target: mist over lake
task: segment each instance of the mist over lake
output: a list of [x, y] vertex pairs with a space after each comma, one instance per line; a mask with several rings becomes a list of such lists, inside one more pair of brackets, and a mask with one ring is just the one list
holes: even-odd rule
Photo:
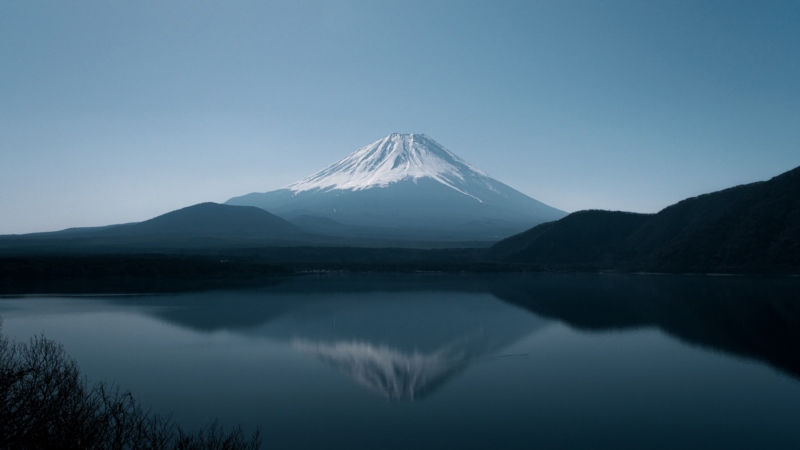
[[21, 341], [39, 333], [62, 343], [90, 380], [115, 382], [130, 390], [152, 411], [168, 413], [187, 428], [198, 427], [216, 418], [229, 425], [240, 423], [248, 431], [260, 426], [265, 448], [798, 448], [800, 441], [796, 420], [800, 415], [800, 284], [798, 278], [600, 275], [358, 275], [296, 276], [267, 286], [197, 292], [137, 295], [34, 295], [0, 298], [4, 333]]

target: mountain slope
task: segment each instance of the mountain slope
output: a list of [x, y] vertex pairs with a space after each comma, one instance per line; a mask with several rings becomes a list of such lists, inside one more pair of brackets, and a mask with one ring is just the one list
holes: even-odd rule
[[239, 207], [208, 202], [176, 210], [139, 223], [124, 225], [105, 229], [99, 232], [107, 236], [124, 236], [152, 234], [194, 236], [236, 237], [240, 238], [249, 237], [278, 237], [293, 236], [303, 234], [302, 229], [262, 209], [251, 207]]
[[417, 237], [496, 239], [526, 229], [535, 224], [564, 217], [565, 213], [535, 200], [486, 175], [425, 135], [413, 134], [392, 134], [358, 150], [345, 158], [306, 178], [275, 191], [250, 194], [228, 200], [226, 204], [256, 206], [290, 220], [300, 215], [331, 219], [344, 225], [381, 228], [387, 236], [396, 236], [399, 230]]
[[613, 262], [625, 257], [620, 254], [623, 243], [633, 231], [640, 227], [651, 217], [650, 215], [616, 211], [589, 210], [576, 212], [558, 221], [541, 224], [529, 230], [499, 242], [491, 248], [491, 254], [496, 258], [511, 262], [522, 262], [542, 264], [568, 264], [606, 262]]
[[495, 244], [490, 251], [493, 258], [506, 261], [546, 264], [593, 264], [599, 268], [625, 268], [656, 271], [721, 272], [773, 271], [796, 272], [800, 269], [800, 167], [766, 181], [749, 184], [684, 200], [653, 215], [600, 211], [583, 211], [574, 213], [556, 222], [544, 224]]
[[688, 269], [694, 272], [710, 268], [727, 271], [735, 271], [745, 267], [756, 269], [765, 268], [800, 268], [800, 166], [768, 181], [749, 184], [685, 200], [662, 210], [626, 240], [625, 247], [642, 256], [644, 264], [664, 270]]
[[225, 205], [213, 203], [202, 203], [164, 214], [143, 222], [101, 227], [63, 230], [58, 232], [38, 233], [26, 235], [0, 236], [0, 250], [12, 253], [59, 251], [90, 252], [117, 249], [212, 247], [237, 247], [255, 245], [305, 245], [322, 242], [325, 238], [307, 233], [301, 228], [259, 208]]

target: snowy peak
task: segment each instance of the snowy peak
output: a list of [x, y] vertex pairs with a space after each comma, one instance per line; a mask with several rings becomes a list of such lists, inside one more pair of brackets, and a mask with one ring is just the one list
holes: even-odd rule
[[491, 188], [490, 178], [424, 134], [403, 134], [393, 133], [360, 149], [341, 160], [304, 179], [288, 185], [286, 189], [296, 192], [318, 189], [327, 191], [335, 189], [358, 190], [385, 186], [403, 180], [415, 180], [421, 178], [430, 178], [467, 195], [473, 196], [465, 190], [466, 186], [476, 181]]
[[391, 134], [360, 149], [309, 177], [288, 185], [284, 188], [262, 193], [255, 192], [227, 200], [230, 205], [256, 206], [286, 219], [302, 222], [307, 229], [319, 233], [348, 237], [411, 240], [494, 240], [520, 232], [540, 223], [560, 219], [565, 213], [542, 203], [486, 175], [424, 134]]

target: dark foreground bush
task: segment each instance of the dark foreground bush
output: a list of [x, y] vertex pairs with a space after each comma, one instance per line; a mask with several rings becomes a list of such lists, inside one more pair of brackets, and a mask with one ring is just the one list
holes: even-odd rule
[[209, 449], [231, 450], [260, 448], [259, 432], [247, 439], [239, 427], [227, 432], [217, 421], [195, 433], [187, 433], [167, 416], [154, 414], [143, 410], [131, 393], [101, 382], [90, 387], [85, 377], [81, 375], [74, 360], [67, 355], [60, 344], [38, 335], [25, 343], [12, 342], [2, 334], [2, 319], [0, 319], [0, 449], [107, 449], [111, 450], [158, 449], [192, 450]]

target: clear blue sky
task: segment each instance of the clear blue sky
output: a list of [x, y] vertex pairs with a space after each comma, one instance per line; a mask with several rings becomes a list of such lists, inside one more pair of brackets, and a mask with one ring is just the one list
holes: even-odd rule
[[537, 199], [567, 211], [591, 208], [654, 212], [685, 197], [768, 178], [800, 165], [800, 1], [444, 1], [79, 1], [0, 1], [0, 233], [19, 233], [137, 221], [203, 201], [224, 201], [233, 196], [280, 188], [391, 132], [425, 133], [488, 174]]

